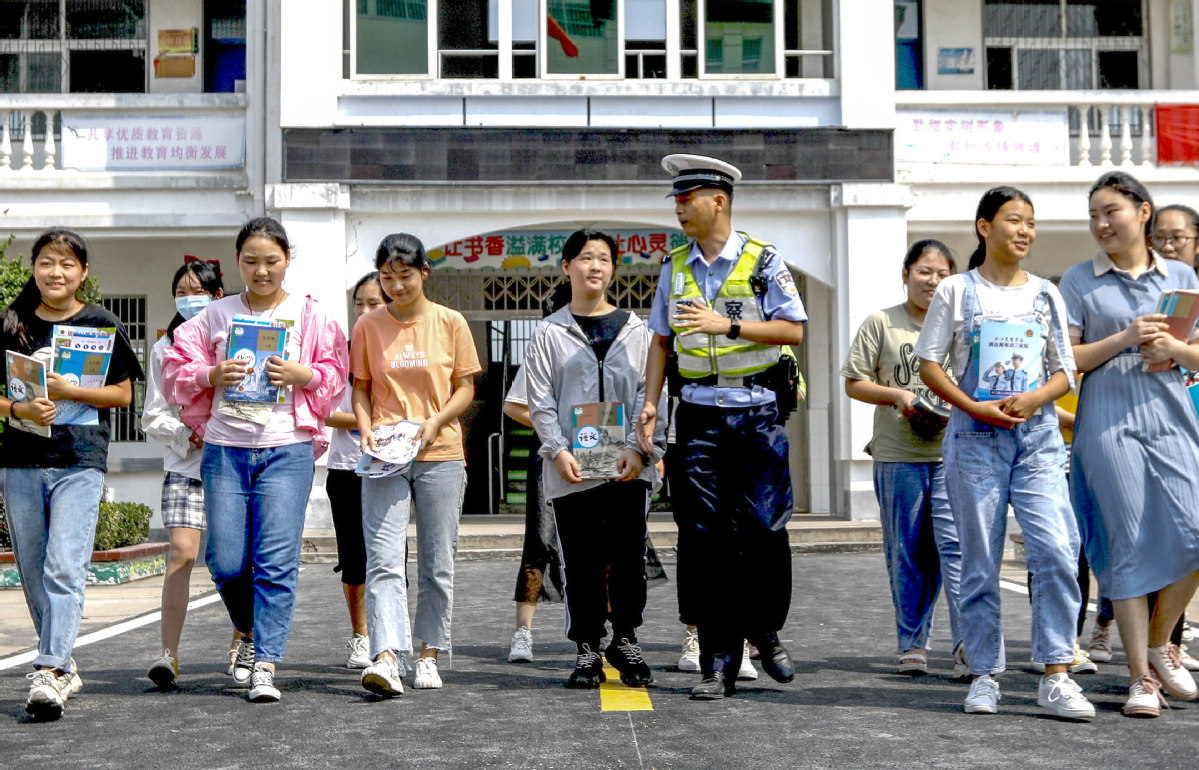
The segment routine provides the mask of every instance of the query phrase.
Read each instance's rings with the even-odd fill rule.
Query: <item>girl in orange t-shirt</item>
[[[431,268],[423,243],[413,235],[402,233],[385,236],[375,255],[380,282],[391,303],[360,318],[354,328],[351,349],[351,368],[354,378],[352,403],[365,451],[375,450],[374,428],[406,421],[421,423],[416,436],[420,451],[408,469],[385,477],[364,479],[362,487],[363,529],[367,554],[367,616],[372,662],[361,674],[364,688],[387,698],[403,694],[401,676],[409,670],[413,634],[422,641],[412,686],[422,690],[442,687],[437,665],[439,651],[451,651],[450,637],[455,550],[465,482],[462,430],[457,419],[474,399],[473,375],[482,369],[466,320],[460,313],[428,300],[423,289]],[[405,562],[407,524],[415,510],[418,560],[417,610],[410,630]]]

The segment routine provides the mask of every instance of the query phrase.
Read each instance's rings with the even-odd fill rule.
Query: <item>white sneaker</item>
[[[1173,697],[1183,700],[1194,700],[1199,692],[1191,672],[1183,667],[1180,650],[1175,644],[1168,643],[1160,647],[1148,649],[1148,666],[1161,684],[1163,690]]]
[[[72,670],[69,674],[65,673],[59,676],[62,692],[64,699],[69,699],[73,697],[82,689],[83,683],[73,656],[70,660],[70,665]]]
[[[27,679],[32,680],[25,707],[26,712],[38,719],[56,719],[60,717],[64,709],[63,681],[52,670],[39,670],[26,675]]]
[[[176,658],[172,656],[170,649],[164,649],[161,656],[153,662],[147,673],[148,678],[157,686],[164,689],[174,685],[178,675],[178,663]]]
[[[1090,658],[1087,652],[1076,644],[1074,650],[1074,658],[1068,667],[1069,674],[1088,674],[1097,673],[1098,669],[1096,665]]]
[[[351,669],[364,669],[371,665],[372,662],[369,653],[369,637],[355,633],[346,643],[347,657],[346,668]]]
[[[1189,654],[1187,645],[1182,645],[1179,647],[1181,660],[1184,668],[1192,672],[1199,672],[1199,660]]]
[[[1155,718],[1160,716],[1162,706],[1167,705],[1165,700],[1160,691],[1158,682],[1150,675],[1146,675],[1129,686],[1129,697],[1122,709],[1125,716]]]
[[[964,713],[979,714],[997,714],[997,704],[1001,697],[1000,691],[997,681],[989,675],[983,675],[973,680],[967,697],[964,703]]]
[[[418,689],[438,689],[442,687],[443,683],[437,669],[437,660],[432,657],[417,657],[414,669],[413,688]]]
[[[688,628],[683,641],[681,655],[678,660],[677,667],[679,671],[688,672],[697,672],[701,670],[699,659],[699,646],[698,633],[697,629]]]
[[[1185,643],[1196,641],[1196,634],[1189,621],[1185,620],[1183,621],[1182,636],[1182,641]]]
[[[737,676],[737,681],[752,681],[758,679],[758,673],[754,666],[750,656],[749,645],[747,641],[744,643],[742,659]]]
[[[1057,716],[1064,719],[1088,721],[1095,717],[1095,709],[1082,693],[1081,687],[1064,672],[1040,678],[1038,689],[1038,705],[1050,710]]]
[[[1112,660],[1112,624],[1105,628],[1096,624],[1093,629],[1093,633],[1087,651],[1091,660],[1098,663],[1106,663]]]
[[[364,688],[373,693],[385,698],[403,696],[403,687],[396,659],[386,656],[382,656],[374,661],[362,672],[361,681]]]
[[[531,630],[525,626],[520,626],[514,632],[511,640],[510,649],[508,656],[508,662],[531,662],[533,659]]]
[[[275,702],[280,701],[280,691],[273,685],[274,671],[262,663],[255,663],[250,678],[250,689],[247,694],[248,701],[260,703]]]
[[[250,682],[255,660],[255,646],[253,640],[243,638],[240,642],[231,672],[233,678],[236,684],[244,685]]]

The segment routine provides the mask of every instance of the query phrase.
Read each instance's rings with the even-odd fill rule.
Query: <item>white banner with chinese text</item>
[[[1069,165],[1069,128],[1067,112],[1065,108],[1057,110],[954,110],[898,109],[895,139],[896,163],[940,163],[1002,165]]]
[[[245,116],[240,114],[152,114],[76,113],[63,112],[62,120],[61,167],[92,171],[222,170],[243,167],[245,150]]]

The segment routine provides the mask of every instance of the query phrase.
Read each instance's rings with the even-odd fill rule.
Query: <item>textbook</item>
[[[626,434],[623,404],[618,402],[598,402],[572,406],[572,442],[571,451],[580,466],[580,476],[584,479],[616,479],[619,475],[617,465],[621,454],[626,447]]]
[[[73,385],[86,388],[99,388],[104,386],[111,361],[116,337],[116,329],[111,327],[84,327],[64,325],[54,325],[52,329],[52,369]],[[99,425],[98,408],[77,401],[61,400],[56,402],[57,412],[54,425]]]
[[[383,463],[393,464],[406,469],[414,460],[418,452],[419,446],[416,439],[421,423],[405,420],[393,425],[374,427],[373,434],[377,449],[366,452]]]
[[[45,366],[41,361],[10,350],[6,352],[6,369],[7,395],[14,403],[31,401],[36,398],[44,398],[47,393]],[[9,423],[10,427],[45,437],[50,437],[52,433],[50,426],[43,426],[31,421],[11,416]]]
[[[972,397],[978,401],[998,400],[1030,391],[1040,386],[1041,382],[1044,341],[1037,324],[1006,321],[985,321],[980,325],[978,357],[975,364],[979,366],[978,384]]]
[[[388,463],[370,455],[363,453],[355,470],[357,475],[369,478],[382,478],[405,470],[407,466],[403,466],[393,463]]]
[[[1156,311],[1167,316],[1166,323],[1168,332],[1177,339],[1186,341],[1195,327],[1196,322],[1199,318],[1199,291],[1182,289],[1166,289],[1160,296]],[[1143,364],[1143,370],[1147,372],[1169,370],[1176,363],[1171,359],[1153,364]]]
[[[238,384],[224,387],[224,400],[232,402],[243,402],[259,404],[273,404],[283,401],[282,389],[270,382],[266,368],[267,359],[273,355],[284,359],[289,325],[280,321],[264,321],[253,317],[235,316],[232,320],[226,348],[226,357],[242,361],[246,364],[245,376]]]

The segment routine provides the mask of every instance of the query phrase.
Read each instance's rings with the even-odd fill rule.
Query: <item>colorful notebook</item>
[[[6,351],[7,396],[14,402],[27,402],[37,398],[44,398],[47,393],[45,365],[40,361],[13,351]],[[50,437],[52,433],[50,426],[43,426],[28,420],[13,417],[8,420],[11,427],[45,437]]]
[[[103,328],[54,325],[52,329],[52,351],[53,371],[74,385],[86,388],[99,388],[105,385],[116,337],[116,329],[111,327]],[[77,401],[60,400],[56,402],[57,412],[54,424],[98,425],[98,408]]]
[[[1167,315],[1166,323],[1169,333],[1177,339],[1187,341],[1199,318],[1199,291],[1182,289],[1166,289],[1160,296],[1156,312]],[[1171,359],[1166,361],[1143,365],[1143,371],[1164,371],[1173,367],[1175,362]]]

